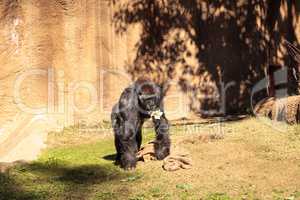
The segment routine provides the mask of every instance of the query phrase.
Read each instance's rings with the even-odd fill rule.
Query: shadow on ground
[[[103,159],[106,160],[110,161],[114,161],[116,157],[116,154],[109,154],[111,155],[107,155],[103,156]]]
[[[4,173],[0,173],[0,200],[15,199],[26,200],[62,198],[69,199],[78,199],[83,200],[91,198],[89,194],[93,194],[91,191],[93,185],[101,184],[109,181],[118,180],[126,177],[125,174],[115,168],[107,166],[95,165],[90,165],[70,166],[67,164],[51,162],[53,163],[42,163],[36,162],[34,163],[21,165],[11,169]]]
[[[11,178],[9,174],[0,173],[0,186],[1,184],[0,191],[0,200],[15,199],[25,200],[29,200],[42,199],[34,192],[25,191],[22,187],[20,183],[19,185],[13,178]]]

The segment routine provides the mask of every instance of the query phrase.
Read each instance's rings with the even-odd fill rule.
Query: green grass
[[[228,135],[227,139],[213,143],[195,144],[189,148],[196,148],[194,156],[195,161],[200,160],[200,163],[196,163],[192,171],[185,170],[177,172],[164,172],[161,168],[161,162],[153,162],[138,165],[137,170],[130,172],[123,171],[113,164],[115,150],[112,137],[97,140],[88,136],[80,136],[75,140],[77,136],[74,132],[76,127],[65,129],[63,133],[53,133],[49,136],[51,144],[59,143],[46,150],[41,154],[39,159],[31,163],[14,167],[4,174],[0,172],[0,200],[11,200],[15,199],[26,200],[37,200],[46,199],[61,200],[65,199],[96,200],[118,199],[143,200],[161,199],[170,200],[179,199],[225,200],[290,199],[296,200],[300,198],[299,192],[290,188],[279,188],[271,190],[248,186],[250,181],[256,181],[250,178],[244,181],[226,178],[220,179],[224,174],[231,172],[225,167],[228,165],[227,161],[221,165],[223,156],[217,157],[210,157],[210,163],[205,162],[205,156],[217,155],[218,151],[212,150],[216,147],[229,144],[244,145],[247,152],[251,151],[257,160],[272,163],[285,162],[285,159],[293,159],[300,146],[299,126],[291,127],[286,134],[276,133],[276,137],[270,138],[270,134],[274,134],[272,129],[261,126],[254,118],[240,122],[232,122],[223,124]],[[185,127],[173,127],[171,131],[173,140],[184,137],[192,137]],[[144,129],[144,143],[153,139],[154,135],[152,129]],[[215,130],[209,125],[201,125],[199,130],[188,126],[189,130],[204,132],[208,130]],[[231,193],[230,185],[232,182],[240,187],[235,193]],[[298,164],[300,169],[300,163],[296,161],[291,161],[291,165]],[[220,162],[214,169],[213,161]],[[202,173],[200,170],[212,169]],[[265,191],[270,191],[266,196]],[[238,149],[241,153],[244,149]],[[246,170],[252,171],[252,168]],[[257,194],[260,192],[265,194]]]
[[[10,169],[8,173],[4,174],[0,174],[0,199],[31,199],[89,199],[93,192],[92,199],[116,199],[116,192],[111,189],[114,185],[126,185],[136,181],[144,176],[141,171],[130,172],[125,172],[113,164],[115,151],[112,137],[95,142],[91,142],[87,144],[78,144],[70,146],[66,143],[59,147],[52,148],[45,150],[37,161]],[[64,140],[77,135],[72,134],[75,128],[65,128],[62,133],[53,133],[58,140]],[[148,130],[145,130],[144,139],[145,142],[150,141],[153,137]],[[130,193],[124,193],[120,199],[125,199]],[[93,187],[100,187],[94,191],[91,191]]]

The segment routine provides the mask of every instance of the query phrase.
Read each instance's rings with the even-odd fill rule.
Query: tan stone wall
[[[121,92],[131,81],[131,76],[125,71],[125,65],[132,63],[135,56],[135,45],[139,38],[139,27],[131,28],[128,33],[121,36],[116,34],[112,21],[114,8],[107,1],[91,0],[79,0],[75,1],[63,0],[15,0],[11,1],[5,0],[0,3],[1,21],[0,41],[1,45],[0,64],[1,71],[0,94],[1,101],[0,120],[1,124],[7,123],[17,115],[21,115],[25,112],[19,108],[21,104],[27,108],[47,108],[47,113],[57,118],[61,126],[71,125],[80,121],[94,121],[109,120],[111,108],[118,99]],[[22,79],[25,74],[24,81],[20,81],[20,101],[16,102],[14,91],[15,82]],[[92,105],[95,106],[86,112],[82,111]]]
[[[131,76],[126,71],[126,66],[133,63],[136,56],[136,44],[139,40],[142,28],[138,25],[132,26],[121,36],[116,34],[115,28],[112,24],[113,13],[116,8],[104,0],[5,0],[0,2],[1,23],[0,36],[0,65],[1,71],[0,80],[0,123],[4,124],[22,112],[16,104],[14,93],[15,81],[29,69],[53,70],[53,77],[49,77],[49,71],[45,74],[28,76],[21,85],[20,95],[22,102],[31,107],[47,107],[49,112],[59,119],[61,125],[70,125],[81,120],[94,121],[109,120],[110,111],[112,106],[118,99],[121,92],[131,81]],[[165,105],[171,119],[190,116],[190,99],[198,101],[200,94],[186,93],[177,85],[179,78],[175,77],[166,99]],[[205,72],[201,78],[189,77],[181,77],[199,86],[197,90],[206,92],[200,89],[201,82],[209,81],[209,73]],[[234,76],[237,68],[228,66],[225,79],[229,79]],[[89,107],[94,99],[95,101],[94,107],[91,112],[80,112],[72,107],[74,103],[79,110]],[[299,41],[299,15],[293,22]],[[206,63],[199,63],[194,59],[189,63],[196,68]],[[189,46],[194,57],[199,50],[194,45]],[[225,37],[230,37],[231,32],[224,32]],[[229,56],[233,54],[227,51],[223,56]],[[287,9],[283,4],[282,9],[284,14]],[[223,55],[216,54],[218,59]],[[243,85],[240,85],[238,89],[242,90]],[[236,45],[230,49],[236,50]],[[215,34],[211,34],[210,41]],[[178,73],[183,70],[179,67]],[[192,106],[199,107],[198,103]],[[72,93],[72,88],[77,90]],[[257,21],[257,26],[261,22]],[[210,55],[212,60],[214,55]],[[217,68],[222,66],[212,66]]]

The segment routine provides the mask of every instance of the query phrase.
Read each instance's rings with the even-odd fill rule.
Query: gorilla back
[[[143,79],[138,80],[132,85],[123,91],[117,104],[112,108],[111,119],[114,132],[115,142],[115,146],[117,153],[116,160],[116,164],[120,164],[121,167],[125,169],[131,169],[136,167],[137,160],[136,155],[141,146],[142,138],[142,127],[145,120],[149,118],[152,118],[154,125],[156,136],[154,144],[155,155],[158,160],[161,160],[168,156],[170,152],[169,125],[168,121],[164,113],[162,101],[163,97],[162,92],[162,88],[156,84],[150,81]]]

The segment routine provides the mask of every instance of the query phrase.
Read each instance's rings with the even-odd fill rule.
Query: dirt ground
[[[295,199],[300,198],[299,194],[293,196],[293,194],[298,192],[300,188],[300,159],[299,154],[300,136],[299,138],[300,131],[299,127],[287,127],[286,132],[280,132],[273,128],[284,124],[278,124],[271,127],[256,119],[249,119],[241,122],[224,123],[221,129],[222,133],[218,132],[219,127],[213,125],[210,127],[203,127],[203,130],[207,129],[207,135],[221,134],[222,137],[210,137],[215,139],[203,139],[203,132],[195,133],[192,135],[173,138],[183,147],[189,150],[193,159],[193,168],[189,170],[182,170],[168,173],[161,171],[159,177],[176,183],[184,183],[191,186],[196,197],[204,193],[208,193],[213,191],[220,194],[224,193],[231,197],[245,199]],[[158,167],[155,163],[149,165],[138,166],[146,173],[151,173],[156,165]]]
[[[300,199],[300,131],[299,126],[287,126],[283,124],[273,123],[264,119],[247,118],[247,119],[219,124],[204,124],[184,126],[175,126],[171,128],[171,135],[173,144],[188,151],[193,161],[193,165],[191,169],[167,172],[162,169],[162,161],[139,162],[136,171],[125,172],[113,164],[114,154],[113,139],[109,134],[105,137],[86,133],[76,134],[72,128],[66,129],[61,133],[51,133],[49,138],[50,146],[43,153],[37,161],[24,166],[13,168],[1,181],[8,179],[15,184],[11,188],[6,182],[6,191],[14,191],[8,194],[0,190],[0,196],[8,196],[21,191],[32,199],[129,199],[133,200],[156,199],[188,199],[221,200],[243,199],[248,200],[254,199],[269,200],[293,200]],[[144,129],[144,143],[153,139],[153,129]],[[24,199],[24,196],[12,196],[12,199]],[[20,188],[16,189],[19,184]]]

